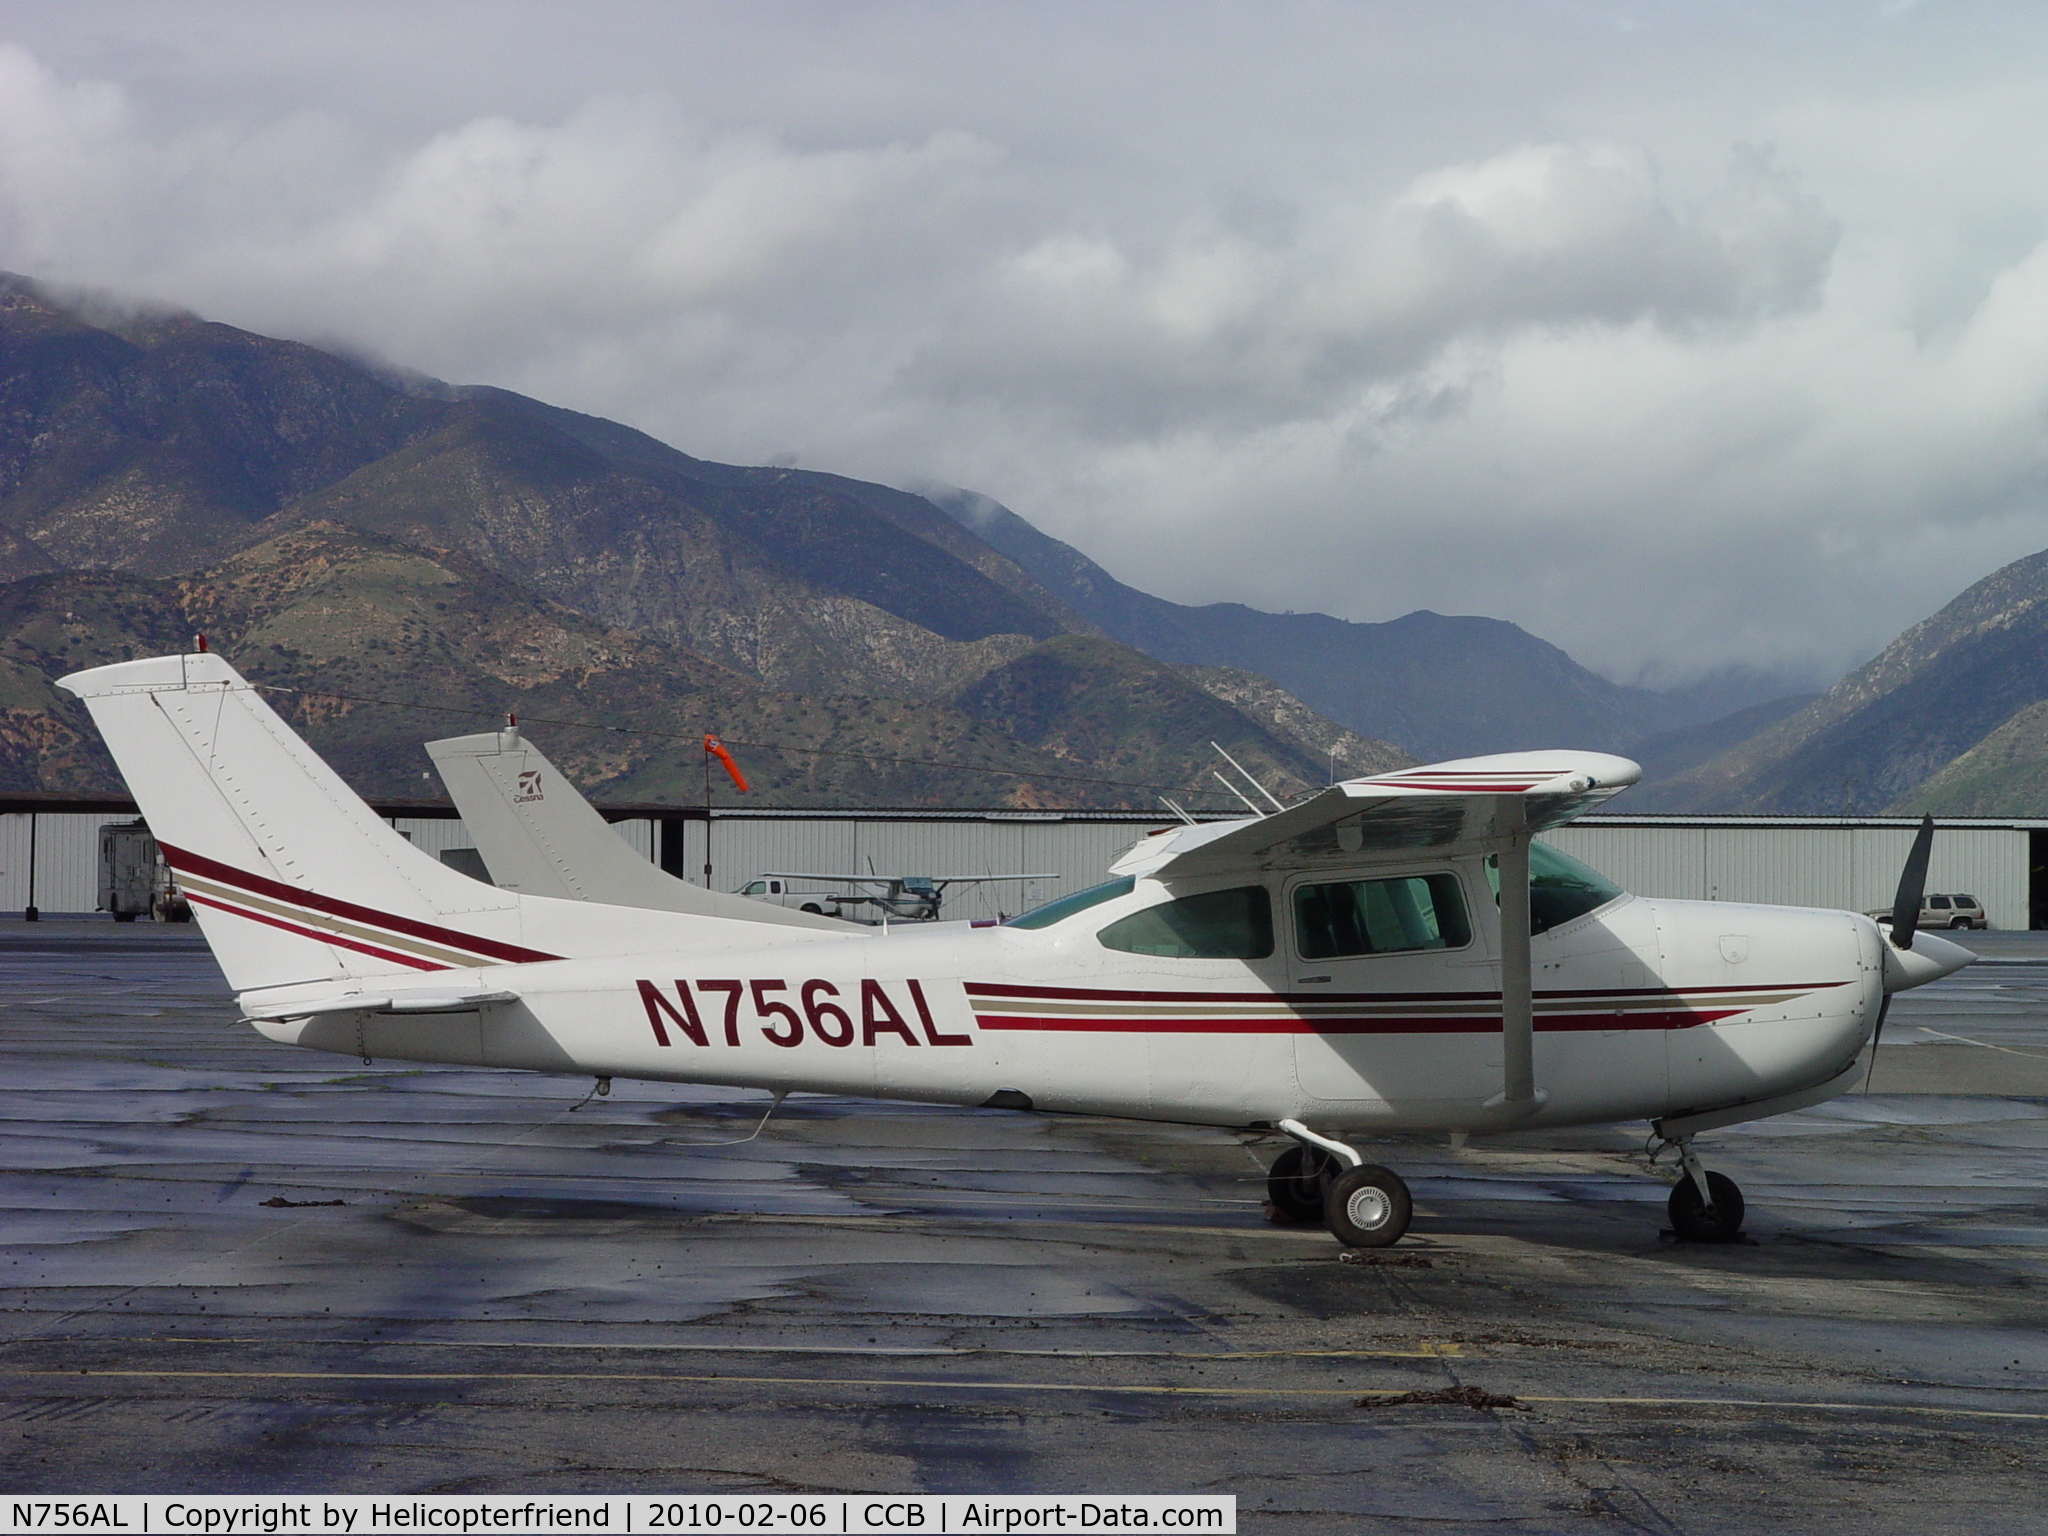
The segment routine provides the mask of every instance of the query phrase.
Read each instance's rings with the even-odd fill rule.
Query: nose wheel
[[[1271,1165],[1267,1181],[1268,1216],[1277,1223],[1308,1224],[1323,1221],[1325,1206],[1324,1195],[1328,1180],[1342,1167],[1334,1155],[1322,1149],[1296,1144],[1284,1149]]]

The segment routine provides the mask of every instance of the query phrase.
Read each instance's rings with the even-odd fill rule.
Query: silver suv
[[[1988,929],[1988,918],[1982,905],[1972,894],[1954,893],[1924,895],[1919,920],[1919,927],[1926,929]],[[1888,923],[1892,915],[1890,908],[1869,911],[1868,915],[1876,920]]]

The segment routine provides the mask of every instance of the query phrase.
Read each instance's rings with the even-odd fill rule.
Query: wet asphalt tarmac
[[[1898,1001],[1870,1094],[1700,1139],[1705,1160],[1745,1188],[1750,1242],[1699,1248],[1660,1237],[1666,1188],[1629,1130],[1375,1144],[1417,1194],[1413,1235],[1378,1263],[1341,1263],[1331,1238],[1262,1221],[1263,1147],[1214,1131],[794,1098],[754,1138],[764,1099],[632,1083],[578,1106],[586,1081],[357,1063],[273,1045],[237,1023],[217,971],[190,929],[0,924],[0,1488],[10,1491],[1234,1492],[1245,1531],[1879,1532],[2048,1531],[2048,934],[1972,936],[1986,963]],[[1517,1398],[1517,1408],[1385,1399],[1457,1386]]]

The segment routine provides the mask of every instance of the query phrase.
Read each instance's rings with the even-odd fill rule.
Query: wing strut
[[[1502,1099],[1507,1106],[1529,1105],[1536,1097],[1533,1072],[1533,1011],[1530,904],[1529,833],[1523,796],[1501,796],[1497,826],[1504,836],[1498,854],[1500,938],[1504,1082]]]

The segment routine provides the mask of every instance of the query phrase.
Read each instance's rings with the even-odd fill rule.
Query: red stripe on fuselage
[[[507,963],[552,960],[561,956],[383,912],[248,872],[190,851],[159,843],[166,859],[174,870],[216,880],[247,891],[338,917],[382,927],[392,931]],[[321,936],[353,948],[362,947],[325,934]],[[446,968],[438,962],[421,968]],[[407,963],[420,965],[417,956]]]
[[[1257,1018],[1219,1019],[1040,1016],[1039,1015],[978,1015],[977,1027],[989,1031],[1166,1034],[1414,1035],[1500,1033],[1503,1022],[1498,1014],[1313,1018]],[[1534,1022],[1535,1032],[1593,1032],[1684,1029],[1717,1022],[1743,1010],[1727,1009],[1697,1012],[1665,1010],[1620,1015],[1611,1012],[1539,1016]]]
[[[1172,1003],[1272,1004],[1291,1005],[1297,1002],[1375,1004],[1476,1002],[1498,1005],[1499,992],[1390,992],[1356,993],[1313,991],[1228,992],[1154,991],[997,984],[967,982],[963,988],[970,999],[998,1002],[1031,1000],[1097,1002],[1105,1005]],[[1849,985],[1846,981],[1784,983],[1684,988],[1539,989],[1532,994],[1537,1001],[1655,1000],[1700,997],[1729,1002],[1750,995],[1824,990]]]

